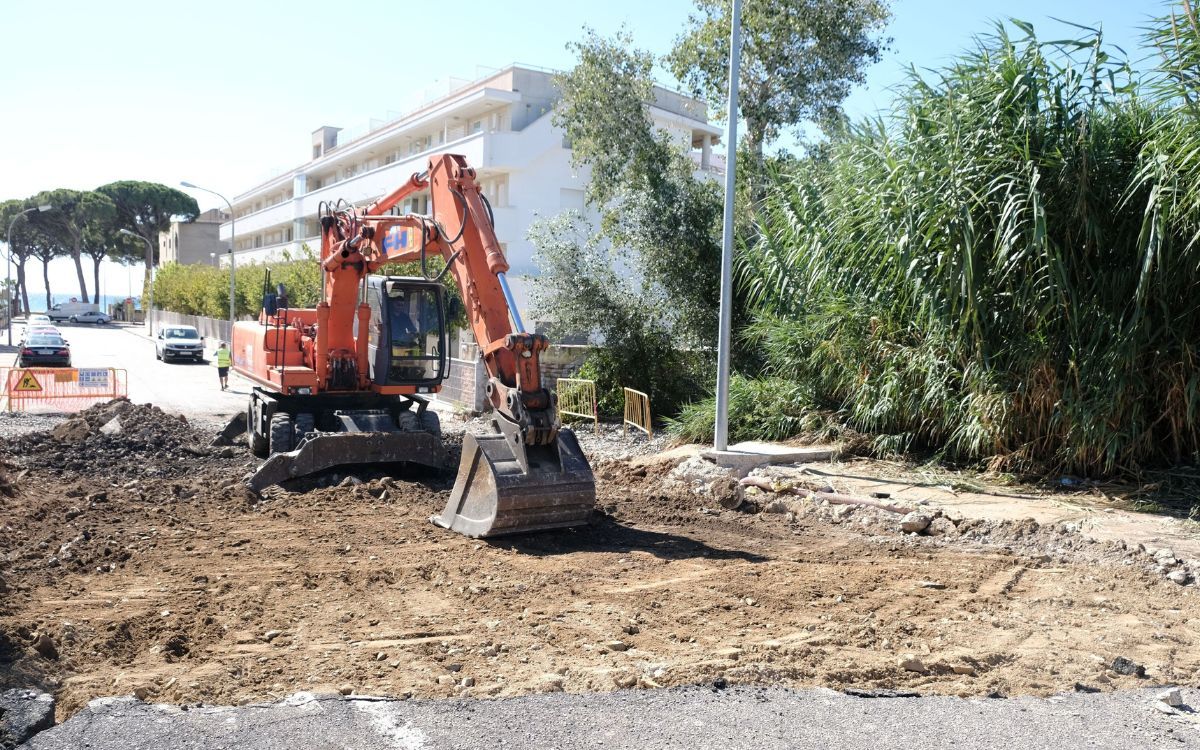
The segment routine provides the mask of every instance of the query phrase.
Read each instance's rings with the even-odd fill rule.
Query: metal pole
[[[233,329],[235,321],[235,279],[236,257],[236,227],[234,211],[231,203],[221,195],[223,201],[224,199],[230,210],[231,224],[230,259],[230,278],[229,282],[230,286],[229,297],[230,340],[232,341]]]
[[[11,300],[11,286],[12,282],[11,275],[11,237],[13,226],[18,218],[24,215],[24,211],[13,218],[10,222],[7,233],[6,256],[6,293],[9,297],[7,310],[5,316],[8,330],[7,337],[7,342],[8,346],[12,347],[12,314],[13,306]]]
[[[127,229],[120,229],[119,233],[125,235],[138,238],[146,244],[146,254],[147,274],[149,282],[149,287],[147,303],[144,307],[144,312],[145,320],[150,336],[153,337],[152,311],[153,307],[154,275],[154,268],[153,245],[149,239],[137,233]]]
[[[716,450],[726,450],[728,446],[728,390],[729,386],[732,295],[732,264],[733,252],[735,176],[737,137],[738,105],[738,75],[740,68],[740,28],[741,0],[733,0],[731,27],[731,48],[729,72],[728,121],[726,140],[727,157],[726,161],[725,192],[721,270],[718,351],[718,363],[714,446]]]
[[[150,260],[149,273],[149,296],[147,312],[147,319],[150,337],[153,338],[154,334],[152,315],[154,295],[155,271],[155,265],[153,255],[153,246],[147,238],[142,238],[146,241],[148,249],[148,256]]]

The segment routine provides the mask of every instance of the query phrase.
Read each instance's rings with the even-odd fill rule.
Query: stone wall
[[[442,389],[437,397],[439,401],[445,401],[473,413],[483,412],[485,392],[486,373],[482,363],[478,358],[470,360],[450,358],[448,376],[443,382]]]
[[[552,345],[541,356],[542,386],[550,390],[555,390],[558,378],[575,378],[592,347],[584,345]],[[477,345],[470,342],[464,337],[459,343],[458,351],[461,361],[479,361],[479,350]]]

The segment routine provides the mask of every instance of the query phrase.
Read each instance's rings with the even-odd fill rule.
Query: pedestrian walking
[[[228,389],[228,372],[231,365],[231,352],[227,347],[226,342],[222,341],[216,353],[218,374],[222,392]]]

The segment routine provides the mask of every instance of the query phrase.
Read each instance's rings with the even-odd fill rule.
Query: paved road
[[[77,367],[109,367],[126,369],[128,376],[128,395],[134,403],[152,403],[172,412],[205,417],[225,418],[245,409],[251,386],[250,382],[231,373],[229,391],[220,392],[214,363],[164,363],[156,360],[154,345],[143,327],[114,324],[103,326],[59,324],[71,347],[73,365]],[[14,340],[18,337],[23,320],[18,320]],[[12,354],[5,354],[5,366],[11,361]]]
[[[444,748],[585,748],[765,750],[780,748],[857,750],[954,748],[958,750],[1114,748],[1146,750],[1200,747],[1200,725],[1192,712],[1166,716],[1151,707],[1154,691],[1088,695],[1074,694],[1049,699],[965,700],[955,698],[879,699],[852,698],[829,690],[793,691],[775,688],[687,689],[622,691],[602,694],[549,694],[502,700],[403,701],[296,694],[282,703],[187,710],[138,702],[132,698],[100,699],[62,725],[35,736],[24,748],[31,750],[132,750],[236,748],[243,750],[429,750]],[[1185,691],[1185,701],[1197,703],[1200,691]]]

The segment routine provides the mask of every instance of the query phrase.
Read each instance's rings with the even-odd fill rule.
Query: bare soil
[[[677,460],[648,458],[597,463],[598,510],[587,528],[488,541],[471,540],[434,527],[427,518],[444,507],[452,476],[448,473],[417,482],[387,478],[353,486],[295,488],[254,498],[239,485],[249,459],[239,446],[229,455],[193,451],[207,436],[178,421],[155,440],[171,447],[159,457],[137,429],[102,441],[89,421],[87,440],[101,460],[74,467],[75,455],[43,437],[7,444],[8,482],[0,482],[0,688],[42,686],[57,692],[61,719],[97,696],[133,693],[154,701],[236,703],[279,698],[295,692],[352,689],[355,693],[398,696],[507,696],[538,691],[594,691],[723,682],[1009,696],[1165,683],[1200,686],[1200,589],[1166,581],[1123,545],[1064,538],[1062,530],[1019,521],[986,528],[967,523],[954,538],[903,535],[896,524],[858,511],[764,513],[714,508],[668,476]],[[1145,678],[1117,674],[1108,668],[1118,656],[1145,666]],[[64,457],[38,461],[32,447]]]

